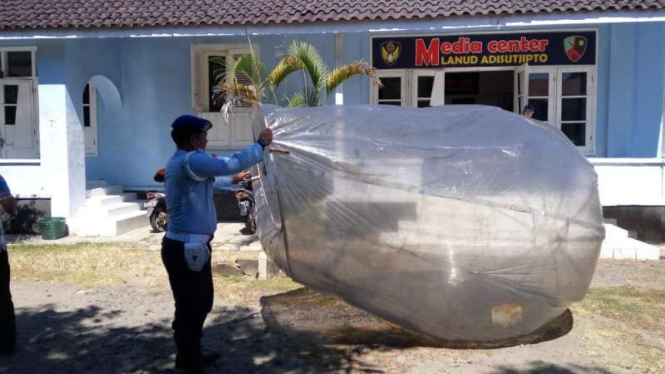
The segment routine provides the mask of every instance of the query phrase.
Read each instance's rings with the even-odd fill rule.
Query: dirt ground
[[[319,295],[281,275],[262,281],[239,275],[215,276],[216,296],[214,308],[206,323],[204,345],[208,350],[221,352],[222,358],[208,369],[211,373],[429,373],[510,374],[533,373],[664,373],[665,367],[665,262],[600,261],[589,293],[585,301],[571,306],[573,329],[558,338],[536,344],[490,349],[454,349],[438,346],[423,338],[409,333],[329,296]],[[19,330],[18,351],[14,357],[0,359],[0,373],[32,374],[51,373],[99,373],[104,374],[139,373],[175,373],[170,325],[173,313],[173,303],[159,255],[155,248],[160,236],[154,233],[147,238],[111,244],[70,241],[49,246],[34,240],[11,245],[9,250],[12,269],[12,286]],[[231,235],[219,248],[235,250],[215,250],[213,260],[231,263],[237,258],[251,258],[259,252],[238,249],[251,246],[251,238]],[[225,228],[232,233],[239,227]]]

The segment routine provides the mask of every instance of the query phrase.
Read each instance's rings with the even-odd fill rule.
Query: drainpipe
[[[661,199],[665,199],[665,170],[664,166],[665,162],[665,153],[663,148],[665,144],[664,138],[665,136],[665,64],[663,64],[663,76],[662,95],[661,115],[660,130],[659,145],[658,150],[659,154],[656,156],[661,158]],[[662,57],[662,61],[665,61],[665,48],[663,48]]]
[[[664,150],[665,142],[665,83],[665,64],[663,64],[663,76],[662,95],[661,118],[660,127],[660,131],[659,144],[658,151],[659,153],[657,157],[665,158],[665,148]],[[665,47],[662,54],[662,61],[665,61]]]
[[[336,69],[343,65],[343,34],[339,33],[335,33],[335,61]],[[343,94],[343,84],[341,84],[336,88],[335,95],[335,105],[344,105]]]

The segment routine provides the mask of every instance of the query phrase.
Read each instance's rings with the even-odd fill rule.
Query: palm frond
[[[252,55],[244,55],[234,61],[234,67],[235,79],[243,78],[243,80],[250,81],[252,85],[258,88],[263,88],[267,81],[268,72],[266,67]]]
[[[356,61],[333,70],[327,77],[325,84],[327,96],[334,92],[337,87],[345,81],[355,76],[363,75],[367,76],[372,80],[378,83],[379,87],[383,86],[377,73],[376,69],[369,64],[363,61]]]
[[[227,81],[223,81],[215,87],[213,95],[213,102],[225,106],[229,104],[233,106],[254,105],[260,101],[260,97],[255,87],[251,85],[247,85],[240,83],[230,83]]]
[[[212,71],[214,78],[214,82],[218,83],[223,80],[226,80],[228,75],[229,70],[232,68],[225,57],[215,56],[210,59],[211,63],[220,67]]]
[[[308,72],[314,88],[318,90],[324,87],[325,80],[329,72],[329,70],[323,59],[314,46],[304,41],[294,41],[289,48],[288,55],[295,57],[304,63],[306,69]]]
[[[228,122],[228,115],[232,108],[239,106],[254,105],[260,101],[256,89],[251,85],[245,85],[241,83],[230,84],[227,82],[222,82],[216,86],[215,95],[213,95],[213,100],[217,103],[221,102],[222,106],[221,111],[224,115],[225,118]],[[233,97],[225,94],[233,91]]]
[[[286,98],[287,103],[287,107],[299,107],[304,106],[305,102],[305,98],[303,94],[304,93],[297,93],[292,96]]]
[[[272,89],[276,89],[287,76],[293,72],[300,70],[302,70],[306,68],[303,62],[297,58],[293,56],[284,56],[278,63],[276,67],[269,74],[267,79],[268,83]]]
[[[214,89],[213,98],[214,101],[223,105],[229,103],[234,106],[241,105],[252,105],[260,101],[264,98],[264,93],[267,82],[267,70],[263,64],[252,55],[248,54],[239,57],[233,60],[218,57],[214,57],[210,60],[216,64],[223,66],[219,73],[215,75],[215,80],[217,84]]]

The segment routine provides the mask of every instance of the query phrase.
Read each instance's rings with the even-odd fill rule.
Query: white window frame
[[[0,47],[0,69],[4,74],[0,81],[10,82],[24,80],[28,80],[32,82],[32,100],[31,121],[32,143],[33,153],[35,157],[34,160],[40,160],[40,136],[39,129],[38,100],[37,89],[38,85],[36,56],[37,50],[37,46],[14,46],[10,47]],[[7,52],[31,52],[31,75],[20,77],[8,77],[8,61]],[[13,162],[16,158],[5,158],[0,155],[0,164],[7,162]]]
[[[236,107],[227,117],[220,113],[210,111],[208,95],[210,91],[208,57],[212,55],[225,56],[227,63],[232,63],[234,56],[254,53],[255,58],[260,59],[260,50],[258,45],[252,44],[251,48],[246,44],[202,44],[191,46],[191,65],[192,109],[200,116],[209,120],[213,123],[213,129],[208,132],[208,149],[215,151],[231,151],[239,149],[253,142],[251,122],[252,107]],[[233,127],[230,123],[234,123]]]
[[[40,158],[39,144],[40,140],[38,125],[38,98],[36,88],[38,86],[37,79],[26,77],[9,78],[0,79],[3,84],[14,85],[19,85],[26,82],[29,86],[31,100],[29,104],[30,108],[30,128],[27,129],[30,140],[30,147],[14,148],[13,153],[18,153],[17,149],[28,150],[26,156],[17,157],[7,155],[8,150],[4,146],[0,148],[0,164],[9,160],[26,159],[35,160]],[[3,112],[0,116],[4,122],[4,108],[4,103],[0,103],[0,108]],[[0,133],[0,137],[4,139],[8,135],[4,132],[8,129],[4,128]],[[20,123],[16,123],[13,127],[14,137],[18,131],[16,127]],[[17,117],[19,112],[20,102],[16,105],[8,105],[17,107]],[[16,137],[12,140],[16,143]],[[0,85],[0,89],[3,89],[2,85]]]
[[[252,45],[251,48],[245,44],[204,44],[200,45],[191,45],[191,65],[192,107],[194,111],[201,113],[210,113],[208,94],[211,88],[208,81],[209,69],[207,62],[208,57],[212,55],[222,55],[226,57],[228,63],[232,63],[234,56],[254,53],[256,58],[260,60],[260,50],[258,45]]]
[[[401,86],[401,91],[400,106],[412,106],[411,94],[410,93],[413,79],[411,73],[405,69],[395,69],[393,70],[378,70],[377,74],[379,78],[400,78],[402,83]],[[374,105],[379,105],[379,99],[378,95],[379,91],[379,86],[375,81],[371,80],[370,83],[370,103]],[[383,100],[381,101],[397,102],[397,99],[391,99],[389,100]]]
[[[84,137],[93,136],[91,149],[85,143],[85,151],[86,157],[98,157],[98,122],[97,89],[95,85],[89,82],[86,85],[89,86],[89,104],[82,104],[82,108],[89,107],[90,119],[90,125],[88,130],[86,130],[83,112],[82,113],[82,117],[81,126],[83,127]],[[88,139],[84,139],[84,142],[87,143]],[[85,91],[85,86],[84,87],[84,93]]]
[[[557,90],[556,83],[557,82],[556,75],[556,68],[548,66],[529,66],[527,81],[527,98],[526,102],[528,103],[531,99],[548,99],[548,118],[545,122],[552,125],[557,123],[556,118],[556,94]],[[531,96],[529,93],[530,74],[542,74],[544,73],[548,74],[548,96]],[[518,108],[518,112],[521,114],[523,106]]]
[[[587,67],[581,66],[558,66],[555,70],[556,96],[554,99],[556,118],[556,124],[559,129],[562,129],[562,105],[560,105],[562,97],[562,81],[560,78],[563,73],[576,73],[578,72],[587,74],[587,94],[583,96],[567,96],[566,98],[584,97],[587,99],[586,112],[585,146],[576,147],[583,153],[587,155],[591,155],[595,153],[595,135],[596,127],[595,123],[597,92],[596,83],[596,66],[591,66]]]
[[[5,74],[4,79],[11,79],[7,76],[8,72],[7,67],[8,69],[7,52],[31,52],[31,63],[32,71],[30,77],[10,77],[13,78],[37,78],[36,69],[36,54],[37,48],[33,46],[27,47],[0,47],[0,70]]]
[[[437,82],[436,81],[433,83],[433,89],[429,97],[418,97],[418,78],[423,77],[432,77],[435,81],[436,71],[438,70],[432,69],[415,69],[412,74],[412,84],[410,106],[417,108],[419,100],[425,100],[429,99],[431,107],[435,89],[434,86]],[[442,83],[445,84],[445,81]]]

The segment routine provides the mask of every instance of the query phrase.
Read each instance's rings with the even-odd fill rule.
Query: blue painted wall
[[[609,52],[608,65],[606,73],[607,89],[602,107],[607,109],[605,120],[601,123],[608,133],[604,156],[613,157],[653,157],[660,156],[660,128],[663,112],[663,86],[664,82],[663,69],[665,65],[665,23],[644,23],[642,24],[622,24],[612,25],[609,29]]]
[[[109,113],[103,94],[99,96],[98,156],[85,159],[88,180],[104,179],[113,184],[122,184],[128,186],[144,186],[153,185],[152,176],[157,168],[162,167],[175,149],[169,134],[171,121],[180,114],[191,112],[190,44],[243,44],[248,40],[244,37],[189,38],[113,39],[67,41],[67,82],[75,107],[81,107],[83,88],[92,75],[104,75],[114,82],[122,96],[122,113]],[[296,36],[264,36],[252,38],[252,43],[259,44],[261,60],[269,67],[275,66],[289,41]],[[334,54],[335,38],[333,34],[298,37],[317,46],[319,52],[332,69],[335,62]],[[302,75],[294,74],[281,85],[278,95],[300,91],[302,85]],[[334,104],[334,95],[326,102]]]
[[[0,40],[0,46],[17,45],[38,45],[38,72],[40,83],[65,83],[81,117],[81,96],[85,85],[93,75],[102,75],[110,79],[120,92],[123,107],[110,109],[103,95],[99,97],[98,157],[86,158],[88,179],[105,179],[109,182],[133,186],[153,186],[152,175],[155,169],[163,165],[174,150],[169,134],[171,120],[182,113],[191,113],[190,44],[245,44],[247,37],[181,37],[177,38],[111,38],[93,39],[13,41]],[[623,157],[659,157],[659,141],[663,103],[663,67],[665,63],[665,23],[602,25],[598,27],[598,57],[596,119],[596,156]],[[274,66],[289,41],[295,38],[313,43],[331,68],[335,65],[335,34],[252,36],[252,42],[260,45],[260,57],[268,67]],[[343,63],[361,59],[369,61],[369,32],[343,34]],[[369,102],[369,82],[367,78],[354,78],[343,85],[344,104],[365,104]],[[301,88],[302,75],[295,74],[284,83],[280,93],[295,92]],[[334,104],[334,97],[329,97],[327,103]]]
[[[665,81],[664,73],[665,61],[665,23],[658,24],[640,24],[636,29],[634,42],[636,51],[632,64],[626,67],[628,72],[632,73],[632,78],[626,74],[622,78],[632,81],[635,86],[633,104],[631,110],[633,129],[630,139],[629,154],[633,157],[652,157],[659,156],[660,128],[663,112],[663,93]],[[610,148],[608,152],[610,156],[622,156],[622,154],[616,153]],[[625,35],[618,31],[620,35]]]
[[[660,150],[661,123],[663,115],[665,57],[665,23],[619,24],[606,25],[600,28],[599,41],[599,55],[597,91],[596,140],[596,155],[604,157],[630,157],[641,158],[662,156]]]

